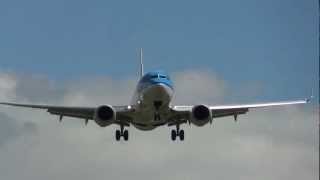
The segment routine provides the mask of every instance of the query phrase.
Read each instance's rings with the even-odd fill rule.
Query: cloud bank
[[[171,142],[168,127],[162,127],[150,132],[142,132],[130,127],[130,142],[115,142],[114,137],[115,126],[100,128],[92,122],[86,127],[83,120],[65,118],[64,123],[58,123],[57,117],[48,115],[45,111],[4,107],[0,107],[0,177],[7,180],[24,179],[28,180],[57,179],[82,180],[91,179],[95,180],[108,179],[192,179],[243,179],[247,180],[266,179],[313,179],[318,177],[318,149],[317,114],[315,108],[298,106],[287,107],[253,111],[246,115],[240,117],[239,122],[235,123],[231,118],[214,119],[214,125],[201,128],[185,125],[186,137],[186,142]],[[0,101],[9,101],[33,103],[76,105],[127,104],[132,96],[136,81],[132,79],[115,80],[109,77],[80,79],[76,81],[60,83],[53,82],[46,78],[32,75],[20,75],[2,72],[0,76]],[[176,83],[176,95],[174,102],[178,104],[186,103],[190,104],[203,103],[215,104],[224,100],[228,91],[228,83],[211,72],[195,71],[176,72],[173,78]]]

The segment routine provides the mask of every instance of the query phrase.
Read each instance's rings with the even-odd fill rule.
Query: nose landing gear
[[[161,119],[159,112],[159,110],[163,103],[161,102],[163,101],[154,101],[154,107],[156,111],[155,110],[154,119],[156,121],[160,121]]]
[[[154,120],[156,121],[160,121],[161,119],[160,115],[157,111],[154,115]]]
[[[154,106],[157,111],[159,110],[163,103],[162,101],[154,101]]]

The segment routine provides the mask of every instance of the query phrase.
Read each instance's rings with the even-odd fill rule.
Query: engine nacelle
[[[212,117],[212,113],[210,109],[210,108],[204,105],[197,105],[192,108],[191,117],[191,123],[197,126],[203,126],[209,122],[212,121],[213,115]]]
[[[95,121],[99,126],[104,127],[112,124],[116,119],[116,112],[113,108],[113,107],[108,105],[104,105],[99,107],[95,110],[94,119]]]

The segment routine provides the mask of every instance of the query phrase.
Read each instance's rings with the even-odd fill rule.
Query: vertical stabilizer
[[[144,75],[144,71],[143,58],[143,50],[144,49],[140,48],[140,78]]]

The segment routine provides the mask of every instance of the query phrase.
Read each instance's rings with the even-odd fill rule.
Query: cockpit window
[[[148,79],[163,79],[170,80],[169,76],[162,74],[158,73],[160,74],[151,74],[145,77]]]

